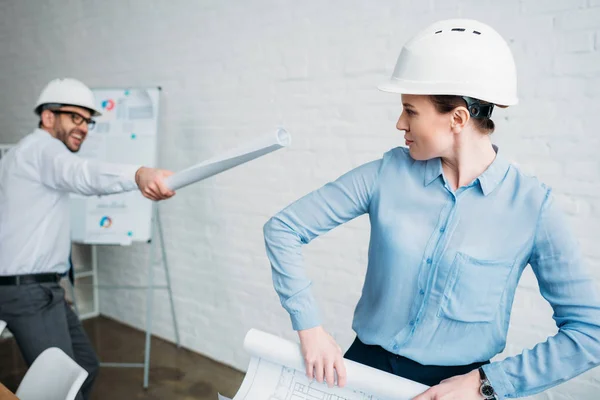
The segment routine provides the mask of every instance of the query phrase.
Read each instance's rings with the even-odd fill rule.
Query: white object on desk
[[[48,348],[38,356],[29,369],[20,384],[15,394],[21,400],[74,400],[81,387],[88,375],[86,371],[60,349],[56,348]]]

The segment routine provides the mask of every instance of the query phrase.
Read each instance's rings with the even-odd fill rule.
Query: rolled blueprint
[[[284,400],[288,399],[301,400],[327,399],[342,400],[371,400],[375,399],[386,400],[409,400],[428,389],[428,386],[369,367],[349,360],[344,360],[347,373],[347,382],[344,388],[335,387],[330,389],[326,384],[307,380],[305,373],[305,366],[299,345],[276,336],[253,329],[247,333],[244,343],[244,347],[252,357],[247,374],[234,400]]]
[[[291,141],[291,136],[286,130],[279,128],[274,133],[263,136],[253,141],[238,147],[223,154],[210,159],[176,173],[165,179],[165,183],[168,188],[172,190],[177,190],[181,188],[220,173],[237,166],[282,148],[290,145]]]

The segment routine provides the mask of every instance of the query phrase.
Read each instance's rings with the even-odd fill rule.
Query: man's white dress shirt
[[[72,153],[63,142],[53,137],[45,130],[38,129],[24,138],[0,160],[0,276],[45,273],[64,273],[68,268],[68,259],[70,251],[70,225],[69,192],[84,195],[105,195],[136,190],[135,174],[139,166],[106,163],[82,158]]]

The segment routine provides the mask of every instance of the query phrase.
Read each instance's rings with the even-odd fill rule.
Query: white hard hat
[[[91,111],[93,116],[100,116],[101,114],[96,107],[94,95],[90,88],[78,80],[70,78],[54,79],[44,88],[40,95],[34,110],[37,114],[41,114],[41,106],[45,104],[53,104],[78,106],[86,108]]]
[[[397,61],[394,71],[389,81],[379,86],[380,90],[388,92],[410,94],[441,95],[453,95],[466,96],[503,106],[517,104],[517,80],[515,63],[510,48],[502,37],[491,27],[475,20],[459,19],[439,21],[430,25],[407,42],[402,49]]]

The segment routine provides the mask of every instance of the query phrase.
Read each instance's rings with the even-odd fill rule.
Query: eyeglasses
[[[57,114],[63,114],[70,115],[73,123],[78,126],[85,122],[87,125],[89,130],[93,130],[95,126],[96,122],[96,121],[90,118],[86,118],[83,116],[75,112],[70,111],[58,110],[50,110],[52,113]]]

